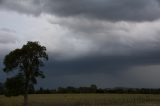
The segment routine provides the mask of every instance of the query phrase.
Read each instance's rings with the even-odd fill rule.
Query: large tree
[[[17,75],[11,78],[7,78],[5,86],[6,84],[7,93],[12,96],[12,95],[16,95],[23,94],[24,98],[24,106],[28,106],[28,97],[29,87],[32,86],[37,83],[37,77],[45,78],[43,73],[40,69],[40,67],[44,66],[44,60],[48,60],[48,56],[46,52],[46,47],[42,46],[37,42],[33,42],[29,41],[26,45],[23,45],[23,47],[19,49],[16,49],[12,51],[7,55],[5,56],[4,61],[4,67],[5,65],[4,72],[6,72],[7,73],[13,71],[17,72]],[[14,86],[15,83],[17,83],[17,86]],[[21,91],[19,91],[20,89],[18,88],[21,88]]]

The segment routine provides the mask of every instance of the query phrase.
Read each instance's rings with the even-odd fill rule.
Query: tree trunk
[[[24,92],[24,106],[28,106],[28,88],[29,82],[27,78],[26,79]]]
[[[24,98],[24,106],[28,106],[28,92],[25,91]]]

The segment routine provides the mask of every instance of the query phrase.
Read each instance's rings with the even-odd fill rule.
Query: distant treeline
[[[122,87],[110,88],[101,89],[103,88],[97,88],[97,86],[96,85],[92,85],[89,87],[78,87],[78,88],[70,86],[68,87],[60,87],[57,89],[51,90],[53,89],[45,89],[41,88],[38,90],[36,90],[36,93],[39,94],[47,94],[62,93],[100,93],[104,94],[103,93],[105,94],[110,93],[115,94],[113,93],[118,94],[160,94],[160,89],[156,89],[142,88],[126,88]]]
[[[160,94],[160,88],[156,89],[146,88],[127,88],[123,87],[109,88],[101,89],[103,88],[98,88],[96,85],[92,84],[91,86],[87,87],[77,87],[79,88],[71,86],[65,87],[60,87],[56,89],[45,89],[41,87],[41,88],[35,90],[33,86],[31,87],[30,88],[29,93],[32,94],[54,94],[61,93],[59,94],[64,93],[62,94],[67,93],[74,93],[72,94],[76,93],[74,94],[83,93],[103,93],[101,94],[105,93],[104,94],[110,93],[115,94]],[[3,93],[4,95],[5,89],[2,83],[0,83],[0,92],[1,96]]]

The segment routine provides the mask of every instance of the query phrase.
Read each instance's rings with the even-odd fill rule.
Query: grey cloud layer
[[[16,43],[14,42],[16,42],[18,38],[16,36],[16,32],[12,30],[6,28],[2,28],[1,30],[0,28],[0,44]]]
[[[35,0],[2,0],[1,3],[2,8],[6,8],[14,10],[25,13],[34,14],[39,14],[43,12],[54,14],[57,14],[64,17],[59,17],[56,19],[50,20],[51,24],[56,24],[60,26],[61,30],[67,29],[66,33],[62,35],[55,35],[53,33],[40,39],[39,40],[43,42],[47,42],[51,50],[52,54],[59,58],[60,57],[64,58],[69,57],[69,58],[76,57],[91,56],[89,55],[98,56],[112,56],[123,55],[121,56],[127,55],[132,56],[151,51],[159,50],[160,44],[160,39],[159,34],[160,30],[159,26],[160,20],[156,20],[151,22],[128,22],[129,19],[131,21],[150,20],[159,19],[158,13],[156,13],[160,11],[159,6],[159,0],[146,1],[148,0],[136,0],[132,1],[126,0],[121,0],[121,3],[117,0],[67,0]],[[92,20],[84,17],[71,17],[74,16],[78,16],[81,15],[88,17],[88,16],[92,16],[96,19]],[[137,13],[140,15],[133,17],[129,15],[131,14],[136,15],[134,14]],[[105,21],[108,20],[116,20],[119,22],[113,22]],[[2,37],[3,42],[6,37]],[[121,20],[127,20],[127,21],[119,21]],[[100,20],[102,18],[106,20]],[[55,47],[57,49],[51,49]],[[70,17],[65,17],[66,16],[72,16]]]
[[[160,42],[160,35],[159,37],[160,27],[159,29],[160,22],[159,20],[152,22],[143,22],[139,23],[131,22],[110,22],[95,20],[91,20],[79,18],[64,18],[59,21],[49,20],[53,24],[58,24],[68,29],[69,31],[74,32],[72,37],[76,39],[76,38],[79,39],[84,38],[81,40],[85,39],[87,42],[91,42],[86,45],[87,49],[86,55],[90,55],[94,54],[99,55],[131,55],[138,54],[142,52],[146,52],[150,51],[159,50],[160,45],[159,40]],[[63,49],[67,49],[67,46],[66,48]],[[71,52],[74,53],[74,52],[75,51]],[[78,52],[81,53],[81,51]]]
[[[37,15],[43,13],[57,14],[57,15],[65,17],[66,16],[72,17],[77,16],[82,16],[95,19],[99,19],[117,21],[123,21],[121,20],[130,21],[150,21],[155,20],[160,18],[160,11],[159,0],[120,0],[122,1],[116,0],[13,0],[1,0],[1,4],[0,7],[2,8],[6,8],[11,10],[15,10],[22,13],[25,13]]]
[[[47,8],[48,12],[55,13],[61,16],[77,16],[81,15],[87,17],[99,19],[109,20],[118,21],[124,20],[131,21],[138,21],[153,20],[158,19],[160,15],[159,16],[160,11],[159,10],[160,8],[158,3],[157,0],[148,0],[150,1],[142,0],[136,0],[132,1],[128,0],[120,0],[122,1],[116,0],[80,0],[82,1],[76,0],[54,0],[50,0],[47,2],[45,3],[51,8]]]
[[[13,0],[15,1],[11,0],[1,0],[0,3],[0,7],[1,9],[5,9],[20,12],[18,13],[30,14],[37,15],[41,14],[41,7],[40,0]]]

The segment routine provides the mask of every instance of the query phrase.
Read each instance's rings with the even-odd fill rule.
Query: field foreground
[[[39,94],[35,95],[30,95],[29,98],[29,106],[160,106],[160,95],[156,95],[146,94],[147,95],[141,94]],[[2,96],[0,96],[0,106],[23,106],[23,98],[22,96],[9,98]]]

